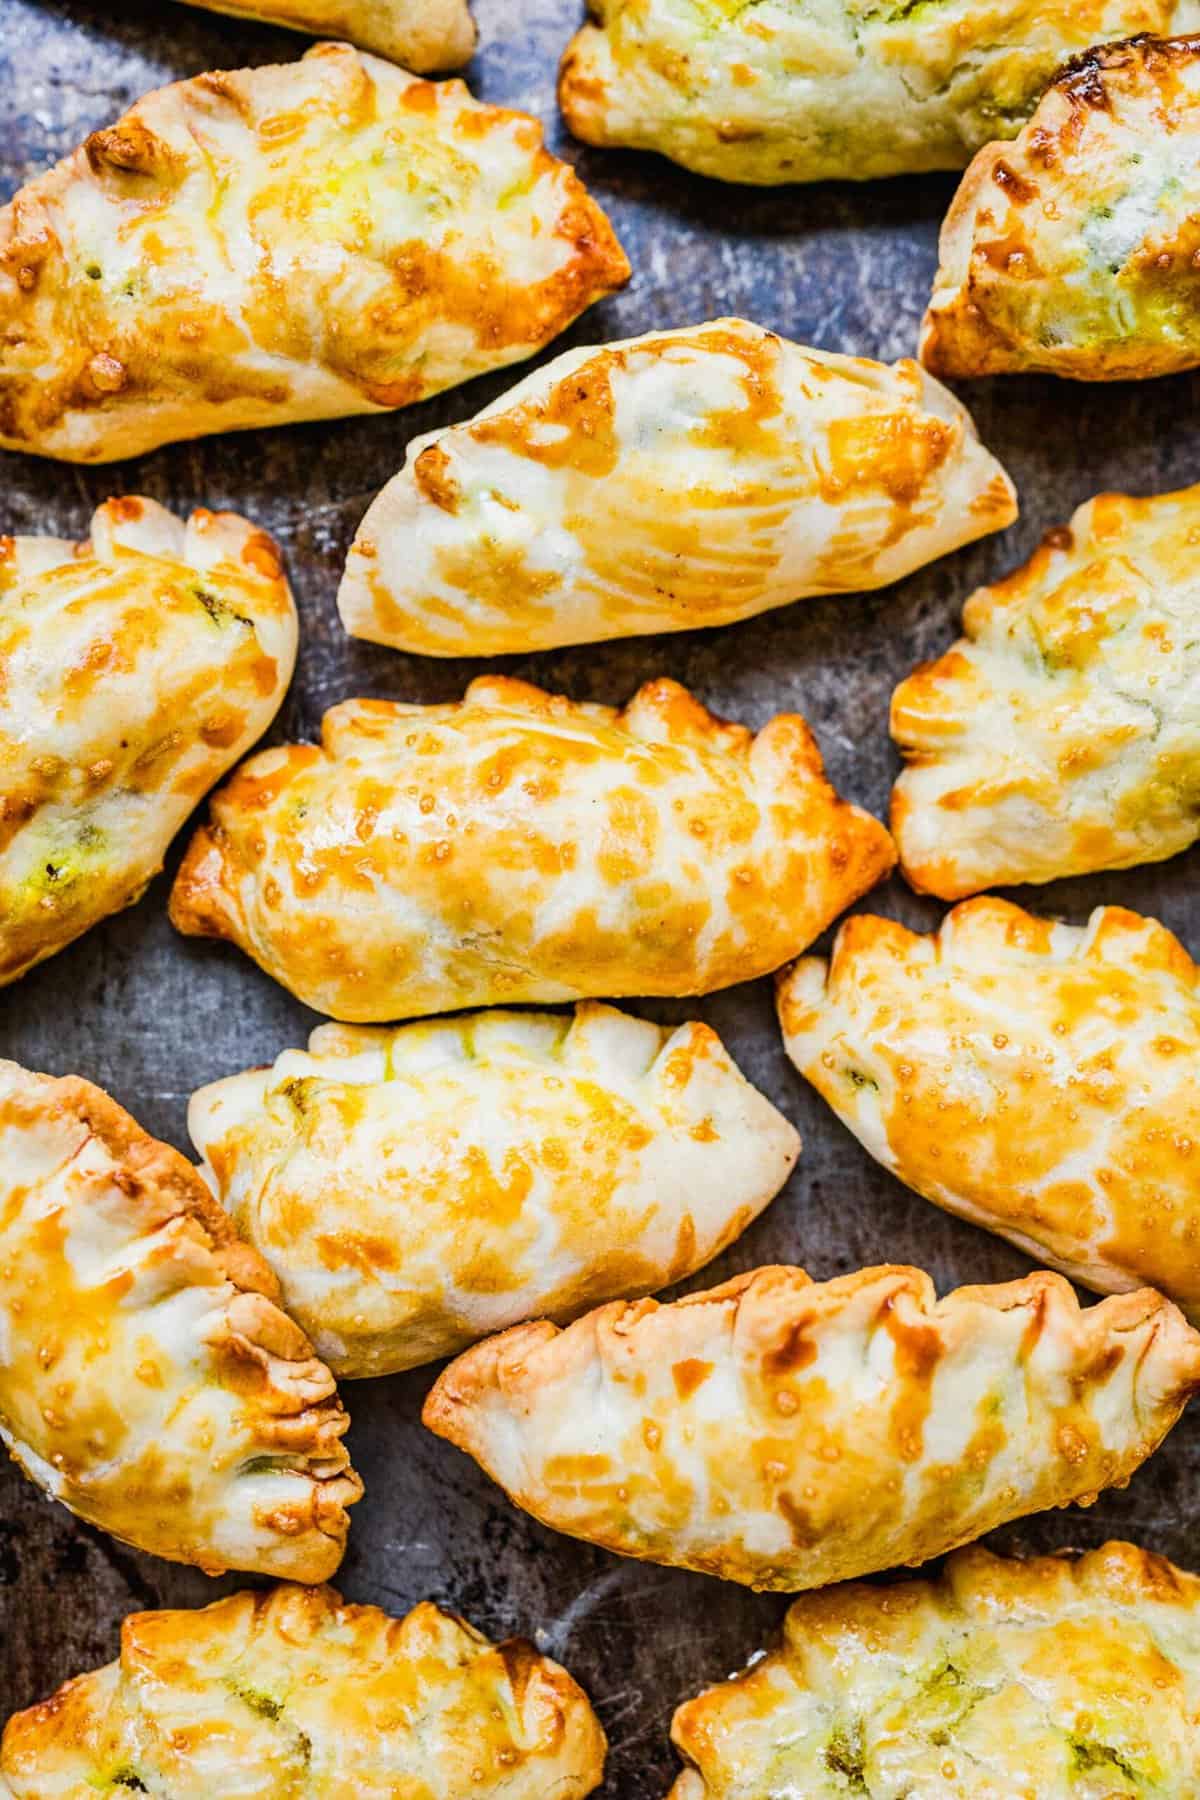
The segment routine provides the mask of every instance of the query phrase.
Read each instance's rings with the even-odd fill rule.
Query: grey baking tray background
[[[577,697],[621,703],[644,678],[669,673],[718,711],[756,726],[780,709],[800,709],[815,728],[833,779],[846,795],[882,813],[896,764],[886,731],[888,695],[899,677],[950,642],[970,588],[1010,568],[1080,501],[1101,489],[1164,490],[1200,476],[1195,379],[1092,388],[1021,379],[976,385],[968,394],[984,438],[1017,478],[1024,510],[1017,526],[878,595],[802,603],[741,626],[505,660],[509,671]],[[366,1483],[338,1584],[349,1597],[400,1613],[426,1595],[459,1610],[490,1634],[525,1633],[565,1662],[590,1691],[613,1744],[606,1795],[658,1800],[677,1768],[666,1734],[674,1704],[755,1652],[783,1613],[784,1599],[616,1558],[546,1531],[515,1510],[468,1460],[422,1430],[417,1419],[430,1371],[347,1387],[351,1450]],[[700,180],[651,157],[587,151],[565,136],[553,102],[556,59],[579,18],[577,0],[477,0],[481,47],[468,73],[476,94],[533,111],[612,216],[636,271],[627,291],[592,310],[550,351],[737,312],[808,344],[891,359],[911,352],[934,266],[937,226],[955,185],[952,177],[772,190],[738,189]],[[509,371],[389,417],[208,439],[98,470],[1,455],[0,531],[84,535],[92,506],[114,492],[144,492],[181,511],[200,503],[242,510],[281,540],[303,616],[298,675],[272,737],[312,737],[327,706],[354,693],[429,702],[454,699],[486,663],[419,660],[349,640],[333,607],[338,572],[357,521],[416,433],[467,417],[517,378]],[[164,901],[185,835],[143,901],[0,995],[0,1053],[49,1072],[80,1072],[109,1089],[152,1131],[186,1149],[185,1104],[193,1087],[302,1042],[316,1019],[232,948],[181,939],[168,927]],[[1020,1254],[913,1196],[875,1166],[784,1062],[766,981],[693,1002],[645,1004],[661,1020],[703,1015],[804,1134],[805,1150],[788,1190],[695,1287],[767,1261],[799,1261],[820,1278],[877,1261],[915,1261],[942,1286],[1013,1277],[1030,1266]],[[212,68],[290,59],[304,39],[156,0],[0,0],[0,154],[4,197],[157,84]],[[115,1653],[120,1617],[142,1607],[201,1604],[237,1587],[133,1552],[69,1517],[6,1465],[0,1472],[0,1718]],[[1200,1415],[1186,1419],[1127,1491],[996,1534],[1001,1547],[1028,1550],[1094,1545],[1117,1533],[1195,1567],[1194,1516],[1200,1497]],[[1077,922],[1103,901],[1151,912],[1200,948],[1196,851],[1163,866],[1021,892],[1022,901]],[[894,881],[866,904],[928,929],[941,913]]]

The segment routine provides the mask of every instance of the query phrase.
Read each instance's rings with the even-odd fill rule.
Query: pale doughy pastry
[[[939,1579],[886,1586],[844,1586],[796,1600],[786,1616],[781,1645],[738,1676],[709,1689],[677,1709],[671,1736],[689,1766],[671,1790],[671,1800],[845,1800],[901,1800],[1181,1800],[1195,1792],[1200,1745],[1200,1579],[1130,1544],[1114,1542],[1079,1558],[1004,1559],[978,1547],[953,1554]]]
[[[1196,967],[1179,942],[1156,921],[1114,907],[1097,909],[1083,930],[1037,918],[1002,900],[981,898],[953,909],[935,936],[917,936],[893,921],[858,914],[839,931],[831,963],[807,957],[780,981],[779,1008],[788,1054],[878,1162],[934,1203],[999,1233],[1088,1286],[1114,1292],[1151,1282],[1200,1322],[1200,1166],[1200,997]]]
[[[943,657],[916,670],[894,693],[891,732],[909,765],[894,787],[891,821],[905,875],[916,889],[953,900],[994,885],[1033,882],[1163,859],[1189,847],[1200,833],[1200,495],[1200,486],[1146,499],[1104,493],[1078,509],[1067,527],[1051,531],[1025,567],[968,599],[962,637]]]
[[[0,984],[13,980],[109,914],[134,902],[160,868],[168,844],[203,795],[263,733],[281,704],[295,662],[297,627],[293,602],[271,539],[237,515],[196,511],[185,524],[151,500],[127,496],[99,507],[84,544],[49,538],[0,536]]]
[[[195,1170],[175,1151],[151,1138],[109,1097],[81,1078],[52,1079],[0,1061],[0,1438],[31,1479],[82,1517],[143,1550],[217,1572],[232,1567],[306,1581],[325,1580],[342,1560],[349,1507],[362,1491],[341,1440],[348,1424],[328,1369],[275,1301],[278,1286],[260,1257],[239,1238]]]
[[[921,358],[929,369],[952,378],[1034,370],[1087,381],[1166,375],[1200,365],[1200,37],[1168,41],[1144,38],[1090,50],[1062,68],[1016,142],[983,148],[967,171],[942,228],[938,274],[921,333]],[[1186,28],[1200,24],[1190,5]]]
[[[188,0],[192,4],[223,13],[347,41],[422,75],[458,69],[470,58],[476,42],[476,31],[466,0],[245,0]]]
[[[0,1744],[0,1793],[15,1800],[89,1800],[132,1790],[176,1800],[456,1800],[583,1800],[602,1779],[606,1745],[603,1732],[584,1693],[566,1671],[521,1639],[494,1645],[459,1619],[425,1601],[400,1621],[372,1606],[346,1605],[333,1590],[281,1586],[268,1593],[241,1592],[199,1611],[144,1612],[123,1621],[119,1660],[69,1683],[50,1699],[11,1718]]]
[[[535,353],[595,300],[625,283],[630,269],[606,219],[569,168],[546,152],[535,119],[475,102],[461,82],[430,83],[346,45],[320,44],[294,64],[201,75],[151,93],[50,171],[29,182],[0,213],[0,446],[85,462],[130,457],[181,437],[394,408]]]
[[[764,1268],[669,1305],[613,1303],[560,1331],[548,1322],[517,1327],[466,1352],[442,1374],[425,1404],[425,1424],[473,1456],[519,1505],[549,1526],[623,1554],[706,1572],[760,1588],[798,1590],[932,1557],[1028,1512],[1094,1499],[1101,1488],[1123,1484],[1169,1430],[1200,1381],[1200,1338],[1170,1303],[1146,1288],[1081,1310],[1067,1282],[1043,1271],[1004,1286],[961,1288],[938,1301],[928,1275],[913,1268],[881,1266],[816,1285],[798,1268]]]
[[[369,639],[432,655],[501,654],[622,636],[728,623],[810,595],[876,588],[1014,519],[1017,499],[1007,475],[980,443],[964,407],[910,361],[887,364],[805,349],[738,318],[564,353],[469,421],[414,441],[403,466],[369,508],[350,551],[337,602],[348,631]]]
[[[344,702],[325,715],[321,746],[289,745],[254,757],[212,801],[211,823],[192,840],[172,894],[171,916],[183,932],[231,938],[308,1005],[339,1018],[363,1023],[493,1003],[704,992],[767,973],[795,954],[893,865],[890,837],[875,819],[839,799],[825,779],[813,736],[798,715],[779,715],[757,734],[716,719],[674,681],[649,682],[623,710],[569,701],[507,677],[472,682],[462,703],[421,706],[362,700]]]
[[[286,1051],[273,1065],[219,1081],[193,1095],[188,1127],[222,1206],[279,1277],[286,1306],[339,1377],[386,1374],[451,1354],[480,1337],[531,1317],[568,1319],[603,1300],[646,1293],[689,1276],[739,1235],[785,1182],[799,1151],[799,1137],[779,1112],[743,1078],[711,1028],[695,1022],[671,1030],[590,1001],[568,1016],[496,1011],[392,1029],[324,1025],[313,1033],[308,1052]]]
[[[577,34],[565,52],[560,73],[560,101],[571,131],[589,143],[657,150],[703,175],[754,184],[872,177],[962,167],[981,145],[1015,135],[1063,58],[1098,42],[1147,31],[1184,31],[1200,26],[1197,0],[940,0],[938,4],[890,6],[859,0],[589,0],[594,19]]]

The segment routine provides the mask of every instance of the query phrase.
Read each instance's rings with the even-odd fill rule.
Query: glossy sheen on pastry
[[[630,268],[607,222],[570,169],[544,150],[540,125],[526,115],[482,105],[457,81],[433,84],[345,45],[320,44],[292,64],[204,75],[158,90],[22,191],[0,213],[0,446],[86,462],[129,457],[182,437],[395,408],[534,353],[595,300],[625,283]]]
[[[520,1639],[497,1645],[427,1601],[398,1621],[374,1607],[344,1604],[333,1590],[281,1586],[268,1593],[241,1592],[199,1611],[144,1612],[124,1620],[118,1661],[69,1683],[47,1701],[13,1717],[0,1744],[0,1792],[14,1800],[88,1800],[133,1790],[180,1800],[487,1800],[582,1800],[602,1779],[606,1740],[586,1697],[566,1671]]]
[[[194,836],[171,897],[172,919],[183,932],[230,938],[307,1004],[337,1018],[363,1023],[484,1005],[634,994],[691,995],[752,978],[780,966],[891,868],[895,856],[884,827],[834,794],[809,729],[797,715],[779,715],[757,734],[716,719],[674,681],[646,684],[623,711],[569,700],[502,676],[472,682],[462,703],[425,706],[353,699],[325,714],[321,746],[295,745],[265,752],[247,763],[213,801],[210,824]]]
[[[950,912],[936,936],[917,936],[893,921],[858,914],[838,934],[831,963],[806,957],[780,982],[780,1017],[790,1058],[877,1160],[928,1199],[995,1232],[1094,1289],[1116,1292],[1151,1282],[1200,1322],[1200,1099],[1194,1072],[1200,1057],[1200,995],[1196,965],[1162,925],[1117,907],[1097,909],[1082,930],[1032,916],[1007,902],[988,898],[964,903]]]
[[[424,1423],[472,1455],[519,1505],[549,1526],[618,1552],[770,1589],[805,1589],[936,1555],[1030,1512],[1093,1499],[1102,1488],[1123,1484],[1168,1431],[1200,1381],[1200,1338],[1170,1303],[1148,1289],[1105,1300],[1083,1312],[1065,1280],[1043,1271],[1004,1286],[962,1288],[939,1301],[925,1272],[903,1267],[872,1268],[816,1285],[799,1269],[768,1267],[665,1306],[650,1300],[599,1308],[562,1332],[547,1322],[520,1326],[467,1351],[442,1374],[425,1404]]]
[[[495,1011],[395,1029],[325,1025],[314,1031],[308,1053],[287,1050],[273,1065],[216,1082],[192,1096],[188,1126],[220,1202],[280,1279],[285,1305],[338,1376],[379,1375],[452,1354],[476,1339],[531,1317],[570,1318],[605,1299],[643,1294],[689,1276],[738,1236],[783,1185],[799,1153],[799,1137],[779,1112],[743,1078],[711,1028],[695,1022],[671,1030],[590,1001],[569,1016]]]
[[[1004,1559],[976,1546],[953,1554],[939,1579],[887,1586],[847,1585],[797,1600],[787,1613],[781,1645],[741,1674],[684,1704],[675,1714],[671,1737],[689,1766],[671,1790],[671,1800],[769,1800],[794,1795],[809,1800],[900,1800],[1180,1800],[1194,1791],[1200,1750],[1200,1579],[1130,1544],[1114,1542],[1079,1558]]]
[[[1025,566],[966,602],[963,637],[938,661],[923,665],[894,692],[891,732],[909,765],[893,789],[892,824],[905,874],[916,889],[954,900],[994,885],[1033,882],[1162,859],[1188,848],[1200,834],[1200,561],[1200,491],[1200,486],[1143,500],[1104,493],[1077,510],[1068,526],[1051,532]]]
[[[0,1438],[31,1479],[83,1518],[141,1549],[217,1572],[230,1567],[308,1581],[325,1580],[340,1562],[348,1524],[345,1510],[362,1492],[341,1440],[348,1424],[328,1369],[275,1301],[278,1289],[265,1263],[237,1235],[195,1170],[171,1148],[149,1137],[107,1094],[77,1077],[55,1080],[0,1061]]]
[[[864,0],[751,0],[751,4],[710,4],[708,0],[590,0],[594,19],[569,44],[560,71],[560,102],[572,132],[589,143],[657,150],[703,175],[753,184],[874,177],[960,167],[988,140],[1015,135],[1063,57],[1102,41],[1140,32],[1194,29],[1200,22],[1197,0],[1004,0],[945,0],[930,6],[875,7]]]
[[[168,844],[200,799],[261,735],[278,710],[295,662],[297,626],[293,602],[271,539],[236,515],[196,511],[185,524],[151,500],[127,496],[99,507],[85,543],[35,537],[0,537],[0,984],[11,981],[109,914],[134,902],[161,866]]]
[[[371,505],[350,551],[338,601],[351,633],[426,655],[502,654],[630,635],[729,623],[806,596],[880,587],[1016,517],[1013,484],[981,443],[963,406],[910,361],[888,365],[801,348],[742,319],[720,321],[563,354],[468,422],[414,441],[403,467]]]
[[[227,0],[189,0],[210,10],[350,42],[423,76],[459,68],[470,58],[476,42],[476,32],[466,0],[256,0],[241,5]]]
[[[972,161],[942,228],[939,271],[921,334],[921,359],[934,372],[955,378],[1034,370],[1086,381],[1161,376],[1200,365],[1200,37],[1182,37],[1169,42],[1147,38],[1088,51],[1063,68],[1014,144],[991,144]],[[1190,5],[1187,26],[1200,24]]]

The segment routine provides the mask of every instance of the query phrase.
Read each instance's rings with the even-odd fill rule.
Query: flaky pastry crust
[[[245,0],[188,0],[188,3],[233,16],[248,18],[332,39],[345,40],[422,76],[462,68],[474,51],[477,35],[467,0]]]
[[[688,1767],[671,1790],[671,1800],[764,1800],[787,1793],[813,1800],[894,1800],[901,1795],[942,1800],[1151,1800],[1191,1793],[1200,1754],[1200,1579],[1128,1543],[1112,1542],[1088,1554],[1011,1561],[977,1547],[954,1553],[939,1578],[883,1587],[845,1586],[797,1599],[787,1614],[781,1646],[742,1673],[679,1707],[671,1734]]]
[[[1077,509],[1068,526],[1053,529],[1023,568],[970,596],[964,612],[964,636],[939,660],[920,666],[892,695],[891,731],[908,765],[892,792],[891,824],[906,877],[916,889],[954,900],[994,885],[1033,882],[1159,860],[1188,848],[1200,834],[1200,719],[1194,699],[1200,675],[1200,486],[1144,499],[1104,493]]]
[[[459,1619],[425,1601],[400,1621],[371,1606],[346,1605],[332,1589],[281,1586],[268,1593],[241,1592],[202,1610],[147,1612],[125,1618],[118,1661],[69,1683],[50,1699],[12,1718],[0,1743],[0,1792],[14,1800],[87,1800],[132,1789],[177,1800],[212,1800],[235,1793],[259,1800],[476,1800],[583,1800],[602,1779],[606,1745],[603,1732],[584,1693],[566,1671],[521,1639],[494,1645]]]
[[[0,537],[0,985],[15,979],[109,914],[134,902],[161,867],[168,844],[198,801],[262,734],[278,709],[294,667],[297,617],[274,542],[237,515],[197,510],[185,524],[151,500],[131,496],[106,502],[93,516],[90,537],[81,543],[42,537]]]
[[[570,1318],[606,1299],[643,1294],[689,1276],[739,1235],[784,1183],[799,1153],[799,1137],[781,1114],[745,1080],[713,1031],[699,1022],[663,1028],[592,1001],[568,1016],[495,1011],[395,1029],[325,1025],[313,1032],[308,1052],[286,1051],[273,1065],[216,1082],[192,1096],[188,1126],[220,1202],[279,1277],[286,1306],[338,1377],[384,1374],[452,1354],[479,1338],[531,1317]]]
[[[942,228],[937,278],[921,331],[921,359],[934,373],[955,378],[1034,370],[1080,380],[1114,380],[1165,375],[1198,366],[1200,349],[1200,36],[1145,37],[1088,50],[1062,68],[1015,143],[989,145],[971,162]]]
[[[546,152],[535,119],[475,102],[461,82],[430,83],[343,44],[319,44],[293,64],[208,74],[155,91],[47,173],[32,180],[0,214],[0,446],[83,462],[130,457],[179,438],[394,408],[533,354],[595,300],[626,282],[630,268],[605,217],[569,168]]]
[[[893,866],[891,839],[875,819],[838,798],[824,777],[818,748],[801,717],[781,714],[757,734],[717,719],[674,681],[652,681],[622,710],[571,701],[504,676],[473,681],[461,703],[426,707],[365,700],[346,701],[325,715],[321,747],[293,744],[250,760],[212,802],[211,823],[195,834],[171,895],[171,917],[183,932],[230,938],[306,1003],[339,1019],[368,1022],[497,1003],[704,992],[768,972],[794,954]]]
[[[874,177],[962,167],[981,145],[1016,134],[1064,56],[1130,33],[1185,31],[1200,26],[1197,0],[993,0],[938,0],[938,4],[881,4],[876,0],[747,0],[589,0],[593,18],[569,44],[560,68],[559,99],[571,131],[588,143],[656,150],[703,175],[752,184]]]
[[[961,1288],[939,1300],[927,1274],[912,1268],[882,1266],[816,1285],[798,1268],[764,1268],[665,1306],[651,1300],[600,1308],[562,1331],[547,1323],[520,1326],[466,1352],[441,1375],[425,1404],[424,1423],[475,1458],[515,1502],[547,1525],[626,1555],[681,1566],[763,1588],[797,1591],[932,1557],[1032,1511],[1093,1500],[1104,1487],[1124,1484],[1170,1428],[1200,1381],[1200,1339],[1172,1304],[1148,1289],[1108,1299],[1084,1311],[1062,1277],[1042,1271],[1003,1286]]]
[[[1082,930],[1035,917],[1006,902],[985,897],[956,906],[934,936],[920,936],[892,921],[859,914],[840,929],[831,962],[806,957],[779,984],[779,1013],[790,1058],[877,1160],[931,1201],[1009,1238],[1027,1252],[1103,1292],[1153,1283],[1200,1321],[1200,1101],[1192,1071],[1200,1050],[1200,999],[1196,966],[1178,941],[1159,923],[1117,907],[1099,908]]]
[[[306,1581],[325,1580],[340,1563],[348,1524],[346,1509],[362,1492],[341,1440],[348,1423],[328,1369],[277,1303],[278,1286],[265,1263],[237,1234],[195,1170],[175,1150],[149,1137],[121,1107],[89,1082],[73,1077],[58,1080],[0,1061],[0,1438],[29,1477],[80,1516],[143,1550],[217,1572],[232,1567]]]
[[[466,423],[420,438],[409,446],[406,463],[371,505],[351,547],[337,602],[351,633],[413,652],[444,656],[509,653],[637,634],[730,623],[803,597],[879,587],[1015,518],[1016,496],[1006,473],[980,443],[964,407],[909,360],[893,365],[804,349],[742,319],[720,319],[701,326],[566,352]]]

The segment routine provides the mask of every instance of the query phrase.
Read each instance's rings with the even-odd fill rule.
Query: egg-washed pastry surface
[[[341,1440],[348,1424],[328,1369],[276,1302],[277,1286],[266,1264],[235,1232],[196,1171],[173,1149],[151,1138],[108,1096],[81,1078],[52,1079],[0,1061],[0,1439],[32,1480],[83,1518],[142,1550],[217,1572],[232,1567],[306,1581],[325,1580],[341,1561],[348,1523],[346,1509],[362,1492]]]
[[[1194,1794],[1200,1751],[1200,1580],[1128,1543],[1112,1542],[1075,1560],[1057,1555],[1026,1561],[997,1557],[979,1546],[954,1553],[939,1578],[886,1586],[852,1585],[802,1597],[787,1612],[781,1645],[738,1676],[703,1692],[676,1711],[672,1738],[688,1766],[672,1788],[670,1800],[770,1800],[792,1794],[808,1800],[900,1800],[1168,1800]]]
[[[1094,1289],[1117,1292],[1150,1282],[1200,1321],[1200,1099],[1194,1074],[1200,1054],[1200,997],[1196,966],[1178,941],[1159,923],[1116,907],[1096,909],[1084,929],[1051,922],[998,899],[982,898],[955,907],[934,936],[916,935],[894,921],[857,914],[838,933],[831,962],[806,957],[780,983],[779,1013],[790,1058],[877,1160],[927,1199],[993,1231]]]
[[[293,64],[203,75],[154,92],[47,173],[32,180],[0,214],[0,446],[81,461],[109,461],[203,433],[390,409],[534,353],[596,299],[625,283],[630,269],[606,219],[571,171],[546,151],[535,119],[475,102],[460,82],[430,83],[345,45],[321,44]]]
[[[268,1593],[241,1592],[199,1611],[146,1612],[125,1618],[118,1661],[69,1683],[50,1699],[12,1718],[0,1742],[0,1793],[16,1800],[95,1800],[96,1794],[124,1796],[129,1789],[180,1800],[432,1800],[583,1800],[601,1781],[607,1744],[586,1696],[566,1671],[521,1639],[494,1645],[464,1622],[425,1601],[400,1621],[372,1606],[346,1605],[333,1590],[281,1586]]]
[[[1200,1381],[1200,1339],[1173,1305],[1149,1289],[1108,1299],[1083,1311],[1065,1280],[1043,1270],[1010,1285],[960,1288],[939,1301],[925,1272],[881,1266],[815,1285],[802,1270],[774,1266],[663,1306],[651,1300],[601,1307],[562,1331],[547,1322],[517,1327],[464,1353],[441,1375],[425,1404],[424,1423],[473,1456],[514,1501],[545,1524],[623,1554],[697,1570],[765,1589],[800,1590],[932,1557],[1027,1513],[1095,1498],[1100,1489],[1123,1484],[1168,1431]]]
[[[866,0],[668,0],[590,0],[594,19],[569,44],[560,69],[559,98],[571,131],[588,143],[657,150],[696,172],[730,181],[759,184],[872,177],[962,167],[984,143],[1016,134],[1064,57],[1099,42],[1147,31],[1166,33],[1200,27],[1197,0],[1013,0],[930,0],[929,4],[892,7]]]
[[[980,443],[966,409],[910,361],[889,365],[802,348],[744,320],[733,318],[603,346],[567,351],[468,422],[414,441],[403,467],[369,508],[350,551],[338,599],[349,632],[407,650],[437,655],[501,654],[622,636],[728,623],[803,597],[881,587],[930,560],[1013,521],[1017,499],[1006,473]]]
[[[192,4],[223,13],[347,41],[422,75],[458,69],[470,58],[476,42],[476,31],[466,0],[244,0],[188,0]]]
[[[894,788],[891,821],[905,875],[916,889],[954,900],[994,885],[1033,882],[1162,859],[1190,847],[1200,832],[1200,492],[1200,486],[1146,499],[1104,493],[1077,509],[1069,525],[1052,531],[1022,569],[971,596],[964,611],[964,636],[942,658],[922,666],[896,689],[891,706],[891,732],[908,764]]]
[[[105,917],[135,901],[161,866],[168,843],[204,794],[262,734],[278,709],[295,663],[297,629],[294,605],[272,539],[236,515],[196,511],[185,524],[151,500],[126,496],[98,508],[85,543],[38,537],[0,537],[0,984],[13,980]]]
[[[380,1375],[449,1355],[481,1337],[534,1316],[567,1319],[606,1299],[643,1294],[689,1276],[739,1235],[783,1185],[799,1152],[799,1137],[779,1112],[744,1079],[711,1028],[694,1022],[672,1030],[590,1001],[568,1016],[496,1011],[396,1029],[326,1025],[314,1031],[308,1053],[287,1051],[273,1065],[219,1081],[193,1095],[188,1126],[219,1200],[280,1280],[285,1304],[337,1376]]]
[[[956,378],[1034,370],[1085,381],[1162,376],[1200,365],[1200,36],[1167,41],[1145,38],[1091,50],[1063,67],[1016,141],[981,149],[968,170],[942,227],[937,277],[921,335],[921,360],[935,373]]]
[[[270,749],[248,762],[212,802],[211,823],[195,834],[171,895],[171,917],[183,932],[232,939],[307,1004],[337,1018],[363,1023],[480,1005],[636,994],[691,995],[749,979],[780,966],[892,867],[894,852],[884,827],[834,794],[809,729],[798,715],[779,715],[757,734],[717,719],[674,681],[651,681],[623,711],[555,696],[507,677],[472,682],[462,703],[424,706],[352,699],[325,714],[321,744]]]

